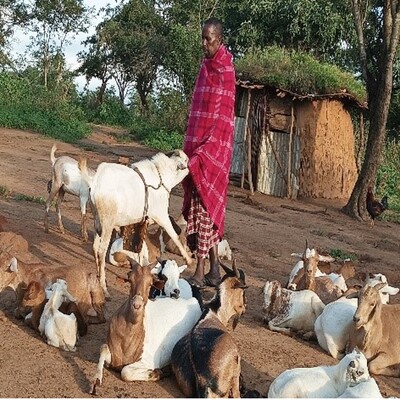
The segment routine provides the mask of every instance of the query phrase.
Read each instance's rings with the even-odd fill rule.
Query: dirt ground
[[[262,323],[262,287],[266,280],[275,279],[285,282],[295,262],[290,253],[304,250],[305,241],[323,251],[334,249],[357,253],[359,259],[358,270],[385,273],[391,285],[400,287],[399,259],[400,225],[377,220],[373,229],[366,223],[358,223],[339,212],[344,202],[315,200],[293,201],[256,194],[249,198],[247,191],[231,186],[229,190],[228,209],[226,219],[226,237],[230,243],[238,264],[246,273],[249,286],[247,293],[247,311],[233,334],[240,350],[244,380],[248,389],[257,389],[265,398],[271,382],[278,374],[289,368],[336,364],[334,360],[321,349],[316,342],[307,342],[299,338],[271,332]],[[0,294],[0,397],[62,397],[77,398],[90,397],[88,392],[101,345],[106,340],[107,324],[90,325],[88,334],[82,338],[75,353],[65,352],[47,345],[38,334],[13,317],[12,312],[15,302],[14,293],[7,289]],[[58,230],[54,208],[50,215],[50,233],[46,234],[43,227],[44,206],[36,202],[0,196],[0,224],[3,230],[19,233],[28,240],[31,252],[45,264],[77,265],[94,271],[95,267],[91,242],[83,245],[80,239],[80,212],[77,198],[67,194],[61,209],[66,232],[63,236]],[[5,187],[13,193],[47,198],[46,186],[51,172],[49,157],[54,140],[33,133],[8,129],[0,129],[0,189]],[[119,156],[130,157],[132,161],[151,156],[154,152],[150,149],[134,143],[128,145],[116,141],[119,132],[112,128],[95,127],[93,135],[76,146],[59,142],[56,155],[87,156],[92,167],[103,161],[117,162]],[[183,397],[172,376],[159,382],[139,383],[124,383],[117,373],[106,369],[102,386],[98,391],[99,397],[151,397],[156,398]],[[127,296],[128,289],[107,271],[107,278],[112,300],[107,303],[107,317],[111,316]],[[383,396],[400,396],[400,378],[376,377]],[[182,188],[178,187],[173,190],[170,207],[172,215],[178,216],[182,202]],[[93,224],[89,213],[90,239],[93,240]],[[186,276],[193,274],[193,268],[185,271]],[[400,298],[398,294],[391,302],[399,303]]]

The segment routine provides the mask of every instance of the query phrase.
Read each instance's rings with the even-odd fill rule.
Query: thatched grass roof
[[[337,66],[320,62],[305,53],[290,51],[277,47],[270,47],[263,49],[253,49],[235,63],[236,74],[239,85],[251,87],[251,85],[262,85],[276,88],[299,99],[310,98],[338,98],[352,101],[359,107],[365,108],[367,97],[365,87],[352,74],[340,70]]]

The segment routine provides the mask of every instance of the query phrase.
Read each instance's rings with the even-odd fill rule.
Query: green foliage
[[[84,111],[88,122],[113,126],[122,126],[126,127],[130,126],[132,119],[132,112],[125,105],[121,104],[120,100],[116,95],[114,89],[109,89],[104,94],[101,104],[99,104],[97,100],[98,96],[98,90],[94,91],[86,91],[80,94],[78,102]]]
[[[0,197],[7,197],[10,191],[9,190],[7,187],[0,185]]]
[[[181,149],[183,146],[183,135],[175,131],[168,131],[163,128],[161,128],[155,124],[151,124],[149,120],[136,119],[131,127],[131,134],[133,138],[142,142],[143,144],[161,151],[169,151],[177,149]]]
[[[311,56],[303,52],[290,51],[274,46],[262,50],[258,49],[252,49],[242,58],[236,62],[236,71],[240,79],[266,84],[291,91],[300,94],[326,94],[339,93],[345,91],[354,96],[358,101],[363,102],[366,100],[366,93],[363,85],[359,82],[349,73],[340,70],[337,66],[319,62]]]
[[[400,213],[400,142],[393,140],[388,140],[385,146],[382,157],[382,161],[378,171],[376,185],[376,196],[380,198],[384,195],[388,195],[389,201],[389,210],[393,212]],[[390,213],[385,212],[382,216],[382,218],[386,218]]]
[[[81,109],[67,100],[63,98],[61,94],[56,91],[50,91],[39,85],[33,84],[26,80],[7,73],[0,73],[0,126],[22,129],[31,129],[43,134],[53,137],[66,142],[75,142],[89,134],[89,128],[85,121],[84,115]]]
[[[34,196],[22,194],[15,194],[17,195],[13,196],[13,199],[17,201],[26,201],[36,203],[41,205],[45,205],[46,204],[46,200],[42,197],[38,196]]]
[[[329,255],[333,257],[337,261],[343,261],[347,259],[349,259],[352,261],[356,261],[359,259],[358,258],[357,254],[353,252],[349,252],[341,249],[331,249],[329,253]]]

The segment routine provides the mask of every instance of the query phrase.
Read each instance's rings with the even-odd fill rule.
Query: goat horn
[[[219,260],[219,262],[222,268],[224,269],[225,273],[230,274],[234,273],[234,271],[224,264],[223,264],[221,260]]]
[[[239,278],[240,278],[240,274],[236,266],[236,259],[233,259],[232,265],[233,271],[236,277]]]
[[[10,252],[8,251],[11,250],[14,244],[12,244],[6,248],[1,250],[0,253],[1,254],[6,252]]]

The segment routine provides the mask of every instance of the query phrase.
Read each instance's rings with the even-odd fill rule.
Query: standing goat
[[[205,310],[200,320],[190,332],[177,342],[173,350],[171,358],[171,365],[178,384],[185,397],[240,397],[239,382],[241,369],[238,348],[227,328],[228,321],[234,316],[233,329],[235,328],[241,315],[245,310],[245,277],[243,271],[238,271],[234,262],[232,270],[224,266],[226,273],[221,282],[214,298],[205,306]]]
[[[38,328],[40,333],[47,338],[47,343],[52,346],[68,351],[76,351],[75,345],[77,340],[77,321],[74,314],[67,315],[59,311],[61,304],[66,300],[72,302],[76,301],[68,291],[66,281],[62,279],[57,279],[57,281],[51,285],[51,295],[43,310]]]
[[[93,206],[96,234],[93,245],[93,249],[100,282],[106,296],[109,297],[106,283],[105,270],[106,255],[113,229],[143,221],[147,216],[151,222],[155,222],[166,230],[168,234],[178,247],[187,264],[191,264],[192,260],[179,240],[179,236],[175,231],[170,220],[168,211],[170,194],[173,187],[180,183],[188,173],[188,157],[183,151],[177,150],[169,156],[162,153],[158,153],[150,159],[146,159],[133,164],[130,168],[119,164],[105,163],[100,164],[94,176],[89,175],[86,164],[86,160],[81,160],[79,166],[83,177],[90,188],[90,196]]]
[[[56,206],[56,211],[58,215],[58,223],[60,231],[63,233],[65,232],[62,220],[60,207],[66,192],[79,197],[81,213],[81,235],[84,242],[88,241],[88,236],[86,222],[86,208],[89,197],[89,188],[85,181],[83,180],[76,160],[68,156],[64,156],[57,158],[55,156],[56,147],[55,143],[52,147],[50,157],[52,165],[52,178],[48,183],[48,187],[49,196],[46,201],[45,210],[45,216],[44,220],[45,232],[49,232],[48,221],[49,209],[54,198],[57,196]],[[94,171],[88,168],[87,171],[88,175],[92,176],[94,175]]]

